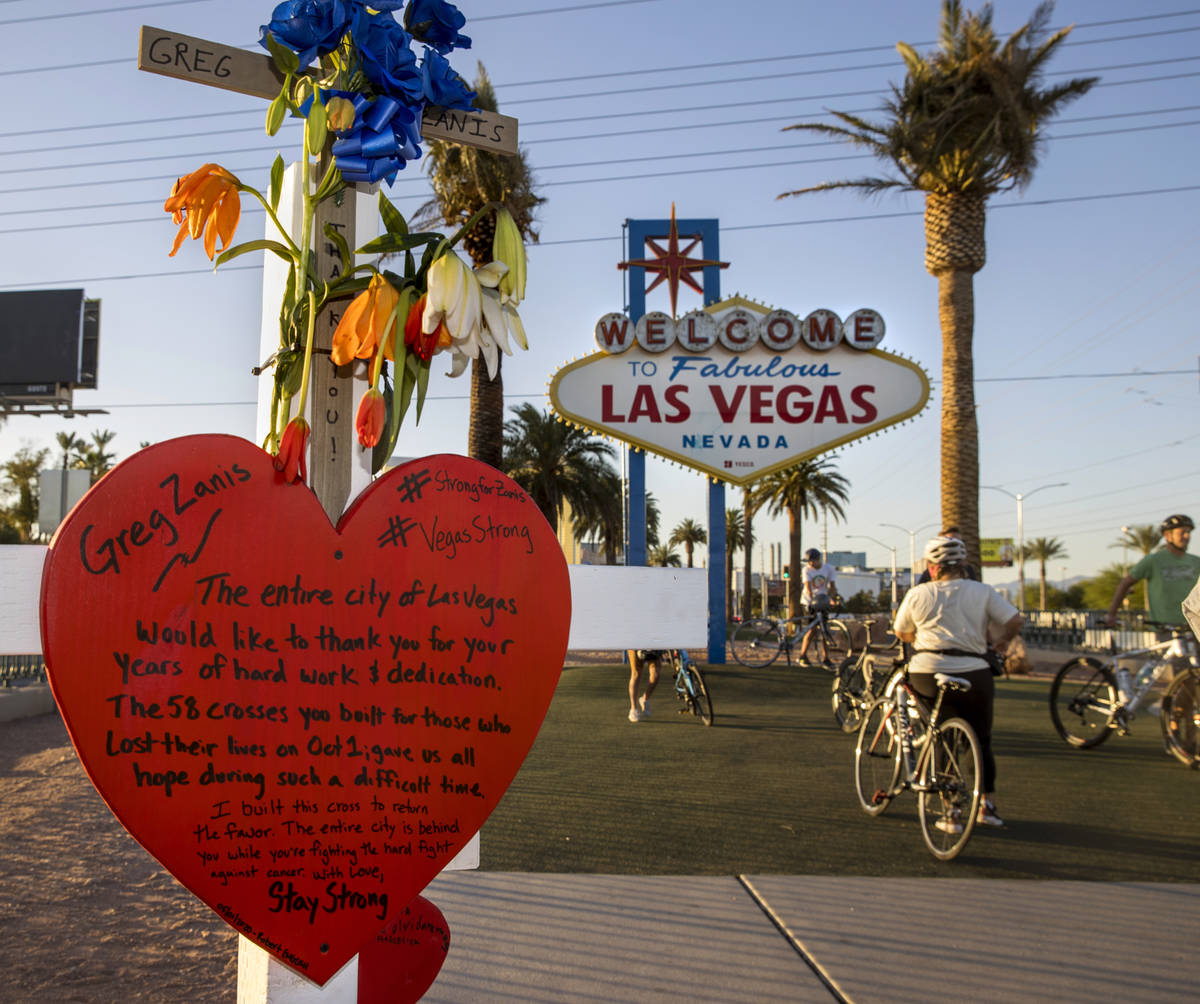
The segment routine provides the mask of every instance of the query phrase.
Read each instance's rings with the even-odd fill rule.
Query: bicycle
[[[1061,738],[1074,747],[1084,749],[1098,747],[1114,733],[1127,736],[1139,710],[1149,703],[1149,692],[1173,665],[1181,670],[1163,694],[1160,722],[1166,749],[1184,764],[1200,768],[1200,666],[1194,637],[1187,627],[1170,626],[1172,638],[1147,647],[1119,652],[1110,633],[1108,658],[1105,662],[1090,656],[1079,656],[1060,667],[1050,687],[1049,698],[1052,723]],[[1135,676],[1119,660],[1148,656]]]
[[[817,608],[806,623],[802,617],[782,621],[771,619],[757,619],[742,623],[734,630],[731,640],[732,654],[737,661],[748,668],[763,668],[775,662],[782,652],[786,657],[788,667],[792,665],[791,653],[797,642],[812,633],[806,656],[809,661],[820,664],[832,672],[848,657],[852,649],[849,631],[845,624],[831,618],[828,609]]]
[[[668,655],[674,670],[674,685],[675,693],[684,706],[678,710],[680,714],[691,714],[700,718],[705,726],[711,726],[713,722],[712,702],[705,682],[699,670],[694,666],[685,650],[671,650]]]
[[[903,675],[905,657],[893,635],[893,641],[882,645],[872,645],[869,641],[856,658],[852,655],[838,667],[832,683],[831,700],[833,716],[845,733],[857,732],[865,711],[877,698],[893,695],[899,676]]]
[[[943,673],[934,674],[939,689],[932,709],[927,710],[904,672],[893,695],[875,701],[863,717],[855,749],[855,788],[861,807],[872,816],[880,815],[901,791],[911,790],[918,794],[919,819],[926,846],[937,860],[951,860],[963,850],[973,831],[982,797],[982,753],[973,728],[961,718],[940,719],[944,695],[949,691],[967,691],[971,685],[967,679]]]

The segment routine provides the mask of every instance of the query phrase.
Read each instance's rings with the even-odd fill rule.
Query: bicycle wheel
[[[1165,743],[1168,750],[1183,763],[1193,768],[1200,768],[1200,675],[1188,670],[1180,674],[1169,686],[1162,700],[1161,723]]]
[[[867,681],[861,659],[846,659],[842,663],[834,677],[831,696],[833,715],[843,731],[847,733],[855,733],[861,723],[867,700]]]
[[[1070,661],[1060,668],[1049,690],[1050,711],[1053,724],[1060,737],[1073,746],[1080,748],[1091,748],[1103,743],[1113,731],[1115,713],[1121,704],[1115,676],[1110,668],[1090,657],[1081,657]]]
[[[692,714],[700,717],[705,726],[711,726],[713,721],[713,715],[711,699],[704,680],[698,669],[688,664],[685,670],[689,692],[689,704]]]
[[[952,718],[939,724],[933,735],[931,748],[924,758],[924,787],[919,796],[919,818],[926,845],[937,859],[945,861],[956,857],[967,843],[974,827],[982,793],[982,757],[978,741],[973,729],[962,719]]]
[[[778,658],[781,650],[781,637],[775,622],[760,619],[743,622],[735,629],[731,641],[732,654],[737,661],[748,668],[762,668],[768,666]]]
[[[863,717],[855,747],[855,783],[857,796],[863,810],[872,816],[881,814],[899,791],[898,785],[901,769],[901,752],[899,739],[893,721],[895,703],[889,700],[880,700],[873,703]]]
[[[824,635],[826,667],[834,672],[850,656],[852,649],[850,633],[848,627],[840,621],[828,621]]]

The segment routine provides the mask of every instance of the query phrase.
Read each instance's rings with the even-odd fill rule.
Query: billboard
[[[83,289],[0,292],[0,391],[9,396],[44,396],[59,388],[96,387],[99,328],[99,300],[86,300]]]
[[[874,310],[857,310],[843,320],[831,311],[817,310],[804,317],[735,297],[675,319],[652,311],[635,323],[623,314],[607,314],[596,324],[596,339],[602,350],[561,368],[552,379],[549,393],[554,410],[567,420],[733,484],[742,485],[917,415],[928,401],[930,382],[918,364],[877,348],[884,334],[883,319]]]
[[[985,567],[1009,567],[1013,565],[1016,552],[1012,538],[982,538],[980,544],[981,564]]]

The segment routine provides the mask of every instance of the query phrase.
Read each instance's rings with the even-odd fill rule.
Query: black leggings
[[[948,674],[964,678],[971,683],[971,689],[965,692],[948,691],[945,696],[941,718],[960,717],[972,727],[979,741],[983,760],[983,790],[987,795],[995,791],[996,766],[991,743],[995,686],[993,674],[988,667],[975,670],[959,671]],[[935,673],[910,673],[910,683],[931,709],[937,695]]]

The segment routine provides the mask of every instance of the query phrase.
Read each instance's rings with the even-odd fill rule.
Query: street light
[[[881,523],[880,526],[896,529],[908,534],[910,538],[910,572],[909,589],[916,585],[915,568],[915,538],[918,533],[939,525],[937,524],[928,524],[914,530],[910,530],[906,528],[895,524]]]
[[[1018,608],[1022,613],[1024,609],[1025,577],[1024,572],[1023,523],[1023,500],[1033,494],[1047,488],[1067,486],[1067,482],[1042,485],[1026,493],[1013,493],[999,486],[980,486],[987,489],[1000,491],[1016,501],[1017,505],[1018,566],[1019,578]]]
[[[896,577],[897,573],[896,548],[868,535],[858,534],[848,534],[847,537],[854,539],[867,539],[891,551],[891,609],[894,614],[898,604],[897,597],[897,588]]]

